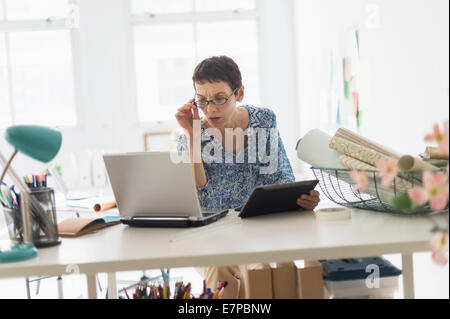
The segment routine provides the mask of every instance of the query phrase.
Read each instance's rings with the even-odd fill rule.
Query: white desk
[[[200,233],[182,241],[169,242],[177,235],[188,229],[148,228],[133,228],[123,225],[118,225],[77,238],[63,238],[62,244],[56,247],[40,249],[38,257],[27,261],[5,264],[0,264],[0,277],[18,277],[67,274],[71,266],[76,265],[80,272],[87,275],[88,283],[88,298],[97,298],[95,274],[99,272],[108,272],[109,297],[117,297],[114,272],[147,269],[256,263],[261,262],[280,262],[284,261],[365,257],[396,253],[402,254],[403,281],[405,298],[414,298],[413,268],[412,257],[414,252],[428,251],[432,225],[428,218],[406,218],[359,210],[353,210],[352,219],[344,221],[317,221],[312,212],[290,212],[263,216],[242,220],[242,223],[219,227],[233,219],[239,219],[234,211],[220,221],[199,229],[189,229]],[[206,228],[218,228],[213,231],[205,232]]]

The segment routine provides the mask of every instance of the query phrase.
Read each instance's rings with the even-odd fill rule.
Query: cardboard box
[[[297,299],[297,270],[295,264],[292,262],[288,263],[277,263],[272,269],[272,283],[273,299]]]
[[[299,299],[324,299],[324,286],[322,264],[318,261],[305,261],[303,267],[297,265],[297,273],[298,291],[298,295]]]
[[[246,270],[244,279],[246,287],[245,291],[246,293],[246,299],[272,299],[272,276],[271,269],[270,265],[266,264],[257,264],[255,265],[248,265]]]

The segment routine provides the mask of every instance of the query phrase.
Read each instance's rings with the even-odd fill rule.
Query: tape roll
[[[339,208],[330,208],[320,209],[314,212],[317,219],[322,220],[343,220],[350,219],[351,217],[351,210],[348,208],[343,207]]]

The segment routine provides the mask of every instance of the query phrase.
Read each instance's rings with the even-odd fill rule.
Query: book
[[[61,237],[76,237],[81,236],[85,234],[91,233],[104,228],[121,223],[119,216],[105,216],[98,218],[69,218],[64,220],[58,224],[58,232]]]

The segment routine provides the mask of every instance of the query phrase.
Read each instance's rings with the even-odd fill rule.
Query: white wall
[[[361,134],[400,152],[416,155],[424,151],[425,145],[423,137],[432,130],[432,125],[438,122],[442,124],[449,116],[449,1],[445,0],[297,0],[295,4],[298,52],[299,96],[299,119],[302,135],[312,128],[321,126],[320,103],[327,91],[326,75],[329,71],[327,61],[330,49],[338,49],[340,36],[347,28],[355,25],[359,26],[361,56],[371,67],[371,76],[372,106],[362,114]],[[379,14],[379,29],[375,26],[377,10]],[[321,125],[330,131],[332,127]]]
[[[259,30],[260,70],[260,87],[262,106],[269,107],[276,113],[278,128],[286,150],[287,155],[294,170],[298,169],[299,160],[297,158],[295,148],[299,133],[298,113],[297,78],[296,68],[297,60],[295,44],[294,11],[293,12],[294,5],[292,0],[272,1],[274,0],[258,0],[259,12],[259,22],[258,26]]]

